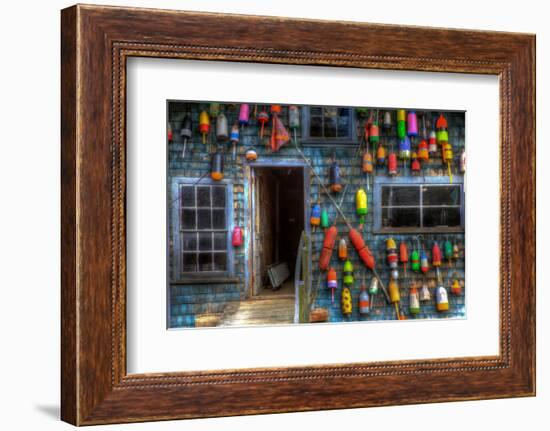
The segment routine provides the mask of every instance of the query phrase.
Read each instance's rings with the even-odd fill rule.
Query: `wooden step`
[[[295,302],[293,297],[279,298],[255,299],[231,303],[226,306],[217,326],[238,326],[261,325],[289,324],[294,322],[294,314]]]

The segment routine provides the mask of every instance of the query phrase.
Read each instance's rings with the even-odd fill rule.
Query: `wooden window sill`
[[[231,276],[216,276],[200,275],[195,276],[189,276],[183,277],[179,279],[170,281],[170,285],[187,285],[210,284],[236,284],[241,282],[241,279],[239,277]]]

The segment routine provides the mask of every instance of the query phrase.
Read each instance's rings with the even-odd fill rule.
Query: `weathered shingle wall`
[[[235,275],[242,281],[234,284],[193,285],[170,285],[170,327],[186,327],[195,325],[195,315],[206,313],[221,313],[228,302],[241,300],[245,296],[244,273],[245,251],[243,247],[235,250]],[[357,227],[358,219],[355,210],[355,191],[362,185],[366,190],[367,180],[362,172],[356,146],[343,147],[303,145],[302,149],[317,171],[325,184],[329,183],[329,167],[334,153],[341,169],[343,183],[349,185],[344,197],[342,208],[347,218]],[[195,103],[192,110],[194,129],[192,144],[188,143],[185,161],[180,157],[183,145],[179,133],[185,109],[185,104],[171,103],[169,117],[173,130],[174,140],[169,149],[169,177],[181,176],[198,178],[209,170],[210,160],[207,150],[211,147],[203,145],[197,129],[199,112],[208,105]],[[465,317],[465,287],[459,296],[450,295],[450,284],[453,277],[464,280],[464,234],[423,234],[423,243],[430,261],[433,241],[438,241],[440,248],[447,239],[459,245],[461,257],[450,265],[443,260],[441,275],[449,293],[450,311],[441,313],[435,310],[435,273],[431,268],[426,277],[432,296],[431,302],[421,304],[421,313],[414,318]],[[339,286],[334,304],[330,303],[330,290],[326,288],[326,275],[318,272],[318,261],[324,235],[319,228],[312,235],[312,247],[313,289],[318,289],[315,306],[329,309],[329,320],[335,322],[348,320],[340,311],[340,295],[342,284],[342,263],[337,258],[337,249],[333,254],[331,265],[337,270]],[[259,131],[254,119],[250,125],[241,130],[240,152],[253,145],[260,159],[301,159],[291,143],[276,153],[271,153],[266,147],[270,134],[269,126],[264,130],[264,141],[259,142]],[[370,178],[370,187],[368,191],[369,210],[363,232],[367,244],[376,258],[378,271],[384,283],[388,283],[390,271],[386,262],[386,240],[389,236],[372,233],[374,208],[372,178]],[[234,163],[231,156],[231,147],[226,144],[225,177],[233,182],[234,217],[239,219],[239,225],[243,226],[245,213],[242,155]],[[356,254],[348,240],[348,254],[355,269],[354,273],[356,281],[352,290],[354,311],[349,320],[362,320],[358,313],[358,298],[361,280],[365,277],[367,286],[373,274],[361,265]],[[464,115],[460,113],[445,113],[449,126],[449,133],[455,154],[454,167],[458,166],[459,151],[464,147]],[[412,280],[417,280],[419,289],[424,276],[412,272],[409,265],[406,278],[400,265],[401,310],[409,319],[408,306],[408,288]],[[395,307],[386,304],[381,292],[374,299],[374,306],[366,320],[387,320],[396,318]],[[321,193],[321,205],[329,210],[329,215],[332,223],[336,213],[312,174],[310,189],[310,204],[316,201]],[[424,175],[447,175],[447,170],[442,165],[440,160],[433,160],[424,167]],[[396,242],[406,241],[409,249],[409,257],[415,242],[412,235],[392,235]],[[234,110],[225,110],[230,128],[238,114],[238,104]],[[388,150],[391,144],[397,152],[396,138],[381,133]],[[347,238],[347,228],[340,217],[337,223],[338,231]],[[399,175],[406,178],[411,175],[408,169],[404,172],[400,162]],[[386,175],[386,167],[379,167],[376,172],[377,176]],[[343,192],[333,195],[339,203],[342,198]],[[286,117],[284,110],[281,118],[286,125]],[[214,135],[215,128],[213,123],[211,130]],[[170,261],[174,256],[170,252]]]

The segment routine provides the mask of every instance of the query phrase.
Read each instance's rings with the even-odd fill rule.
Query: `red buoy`
[[[351,242],[358,253],[361,260],[367,268],[373,270],[375,267],[375,260],[371,252],[359,232],[355,229],[351,229],[349,233],[349,237]]]
[[[325,231],[325,237],[323,243],[323,249],[322,249],[319,261],[319,267],[322,271],[326,270],[329,266],[338,233],[336,226],[332,226]]]

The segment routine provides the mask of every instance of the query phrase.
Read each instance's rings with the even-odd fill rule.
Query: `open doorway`
[[[253,170],[254,186],[254,229],[252,253],[253,263],[253,276],[251,288],[251,297],[294,297],[295,293],[294,280],[294,274],[300,239],[305,224],[304,168],[300,166],[255,166]]]

